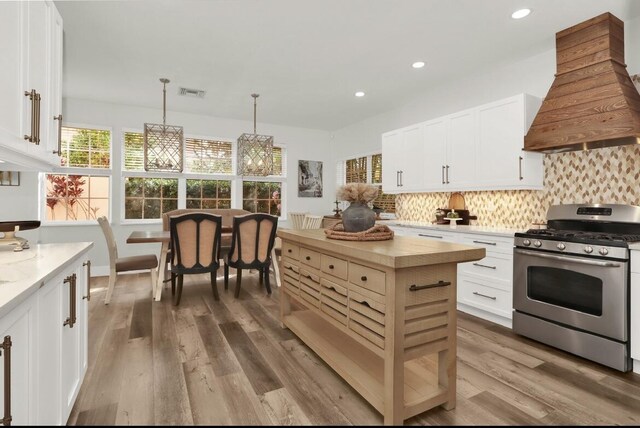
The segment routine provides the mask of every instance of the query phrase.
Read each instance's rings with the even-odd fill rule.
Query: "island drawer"
[[[348,323],[349,323],[349,329],[377,347],[383,349],[384,349],[385,341],[384,336],[377,333],[360,322],[354,318],[350,316]]]
[[[344,280],[347,280],[347,261],[323,254],[321,256],[321,270],[326,273],[337,277]]]
[[[296,281],[299,279],[299,270],[298,266],[289,262],[283,259],[282,264],[282,271],[283,275],[290,277]]]
[[[282,244],[282,255],[293,259],[298,260],[299,258],[300,247],[291,243],[285,240]]]
[[[346,325],[347,321],[348,306],[347,299],[347,291],[345,288],[324,279],[321,279],[320,304],[321,311],[343,324]]]
[[[325,296],[339,303],[345,307],[345,312],[346,314],[347,300],[347,289],[323,278],[322,278],[320,282],[321,286],[321,293]]]
[[[316,269],[320,269],[321,260],[321,256],[318,252],[305,248],[300,248],[299,257],[300,255],[300,261],[304,264],[308,265]]]
[[[490,283],[474,278],[460,275],[459,279],[458,288],[458,302],[484,310],[511,319],[512,315],[512,292],[492,287]]]
[[[284,276],[282,281],[282,285],[289,294],[295,295],[299,295],[299,282],[287,276]]]
[[[319,308],[320,302],[320,279],[317,275],[310,273],[303,269],[300,269],[300,296],[308,302],[315,306]]]
[[[386,277],[385,272],[381,271],[354,263],[350,263],[349,270],[349,282],[377,293],[384,295],[386,290]]]

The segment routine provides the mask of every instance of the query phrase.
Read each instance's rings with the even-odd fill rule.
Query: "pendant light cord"
[[[256,121],[257,101],[257,97],[259,97],[259,94],[251,94],[251,95],[254,99],[254,135],[256,135],[257,134],[256,129]]]
[[[167,126],[166,125],[166,82],[163,82],[163,125]]]

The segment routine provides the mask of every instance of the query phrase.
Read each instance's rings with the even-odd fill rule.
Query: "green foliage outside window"
[[[178,193],[178,179],[130,177],[125,177],[125,219],[159,219],[165,212],[177,209]]]
[[[61,165],[66,167],[89,168],[110,168],[110,157],[111,135],[110,131],[105,130],[85,129],[66,127],[62,127],[62,146]]]
[[[282,207],[281,206],[282,184],[278,182],[243,181],[243,209],[252,212],[257,212],[280,216]]]
[[[226,209],[231,208],[231,180],[210,180],[186,179],[186,208],[207,209]]]

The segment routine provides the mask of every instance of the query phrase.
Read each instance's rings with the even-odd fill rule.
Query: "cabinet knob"
[[[334,269],[334,265],[331,264],[327,267],[329,267],[329,269]]]
[[[306,256],[305,258],[307,261],[311,260],[311,257],[310,256]]]
[[[292,253],[292,249],[288,249],[288,253]]]
[[[367,277],[365,276],[361,276],[361,281],[367,281]]]

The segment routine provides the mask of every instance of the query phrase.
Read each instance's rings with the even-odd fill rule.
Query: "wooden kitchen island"
[[[282,239],[281,282],[281,319],[283,326],[289,328],[383,415],[385,424],[402,424],[404,420],[439,405],[449,410],[455,407],[456,391],[456,283],[457,263],[482,259],[485,255],[485,249],[418,238],[401,236],[389,241],[360,242],[326,239],[323,230],[298,230],[278,229],[278,236]],[[292,297],[298,304],[292,307]]]

